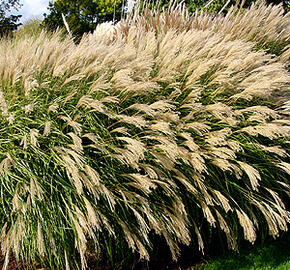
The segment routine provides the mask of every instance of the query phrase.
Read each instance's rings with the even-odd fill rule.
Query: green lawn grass
[[[290,236],[288,232],[288,235],[276,241],[268,241],[262,245],[254,246],[241,251],[238,255],[233,253],[222,256],[211,261],[206,264],[199,269],[202,270],[290,270]]]

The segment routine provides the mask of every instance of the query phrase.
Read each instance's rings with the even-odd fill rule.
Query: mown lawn
[[[290,269],[290,234],[277,241],[268,241],[262,245],[254,246],[241,251],[240,254],[235,254],[233,253],[222,256],[209,262],[200,268],[199,270],[260,270],[286,270]]]

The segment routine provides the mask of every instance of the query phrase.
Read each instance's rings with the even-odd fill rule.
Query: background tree
[[[21,15],[9,15],[7,14],[13,10],[13,9],[18,10],[21,6],[21,5],[18,0],[5,0],[0,2],[0,36],[7,34],[12,31],[17,29],[17,27],[22,24],[18,22],[21,17]]]
[[[72,33],[75,35],[80,36],[86,32],[93,31],[96,27],[98,23],[109,21],[118,20],[121,18],[122,0],[78,0],[74,1],[66,0],[57,0],[54,2],[50,2],[48,9],[50,12],[49,14],[45,14],[44,25],[51,29],[54,29],[60,26],[65,26],[62,18],[62,14],[64,15]]]

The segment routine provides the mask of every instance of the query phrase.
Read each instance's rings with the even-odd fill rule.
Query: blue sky
[[[22,7],[17,13],[21,15],[22,15],[21,21],[22,23],[31,18],[34,17],[42,18],[43,13],[47,12],[47,10],[48,4],[50,0],[20,0],[21,5],[22,3]],[[15,10],[11,13],[15,14]]]

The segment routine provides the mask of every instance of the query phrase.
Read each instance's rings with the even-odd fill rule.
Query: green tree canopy
[[[45,14],[44,24],[50,28],[50,29],[54,29],[60,26],[65,26],[62,18],[62,14],[64,15],[71,31],[75,35],[79,36],[86,32],[92,31],[96,28],[97,24],[103,22],[107,21],[120,20],[121,14],[122,0],[77,0],[73,1],[67,0],[57,0],[54,2],[50,2],[48,9],[50,12],[49,14]]]
[[[12,31],[17,29],[17,27],[22,24],[18,23],[18,22],[21,17],[21,15],[11,15],[13,14],[8,15],[8,13],[9,13],[14,9],[18,10],[21,6],[21,5],[18,0],[5,0],[0,2],[0,37]]]

